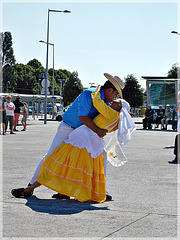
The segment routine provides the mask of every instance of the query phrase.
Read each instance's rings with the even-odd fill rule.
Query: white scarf
[[[105,146],[106,152],[107,150],[107,158],[110,163],[114,166],[117,167],[121,166],[125,163],[127,162],[127,158],[121,148],[121,146],[123,146],[127,144],[131,139],[131,135],[135,130],[136,129],[135,124],[133,120],[128,112],[130,109],[130,107],[128,103],[123,99],[121,100],[122,104],[122,108],[120,112],[120,118],[118,126],[118,130],[112,133],[110,133],[111,136],[109,141]]]

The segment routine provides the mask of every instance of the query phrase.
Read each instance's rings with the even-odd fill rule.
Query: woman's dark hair
[[[102,87],[104,88],[102,89],[106,89],[111,88],[114,90],[112,91],[117,91],[117,90],[112,83],[108,80],[109,81],[106,81]]]

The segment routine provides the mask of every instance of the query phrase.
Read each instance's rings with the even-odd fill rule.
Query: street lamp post
[[[38,82],[38,95],[40,95],[40,83],[41,79],[39,79]]]
[[[60,94],[62,97],[63,90],[63,86],[65,82],[65,79],[60,79],[60,85],[61,89]]]
[[[71,11],[66,10],[62,11],[58,10],[54,10],[48,9],[48,14],[47,29],[47,45],[46,60],[46,71],[45,86],[45,96],[44,111],[44,124],[47,124],[47,90],[48,74],[48,55],[49,39],[49,13],[52,12],[58,12],[67,13],[71,13]]]
[[[48,43],[49,45],[53,46],[53,92],[52,96],[53,100],[52,109],[52,119],[54,119],[54,107],[53,109],[54,101],[54,44],[50,43]],[[39,41],[39,42],[47,44],[47,42],[46,42],[42,40]]]
[[[40,112],[40,100],[38,95],[38,116],[39,116]],[[39,96],[40,94],[40,85],[41,79],[39,79],[38,82],[39,83],[38,86],[38,94]]]

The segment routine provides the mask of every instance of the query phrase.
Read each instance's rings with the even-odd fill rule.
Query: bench
[[[168,122],[168,126],[171,125],[173,130],[176,130],[177,128],[177,120],[176,119],[174,120],[169,120]],[[152,124],[151,124],[155,129],[156,123],[156,118],[153,118]],[[160,123],[159,125],[161,125]],[[142,123],[143,123],[143,122],[142,121]]]

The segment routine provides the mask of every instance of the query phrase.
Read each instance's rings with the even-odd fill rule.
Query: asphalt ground
[[[169,164],[168,161],[174,160],[173,148],[176,132],[169,129],[163,132],[159,129],[145,130],[142,129],[142,124],[136,124],[137,130],[133,133],[131,141],[122,149],[129,160],[124,166],[117,168],[108,163],[107,178],[108,191],[113,196],[113,201],[107,201],[101,204],[88,202],[81,203],[72,198],[69,200],[59,200],[51,198],[53,191],[43,186],[36,189],[33,196],[29,198],[14,198],[11,194],[11,189],[15,188],[24,187],[28,184],[41,158],[47,151],[55,134],[59,123],[55,121],[48,121],[46,125],[41,121],[28,121],[27,131],[21,132],[22,127],[20,125],[16,128],[20,131],[11,136],[8,131],[6,136],[0,135],[3,153],[2,172],[2,187],[3,193],[1,198],[2,214],[1,238],[6,239],[10,238],[33,239],[45,238],[50,239],[123,239],[158,238],[169,239],[173,238],[178,239],[180,235],[178,229],[179,222],[178,199],[178,180],[179,164]]]

